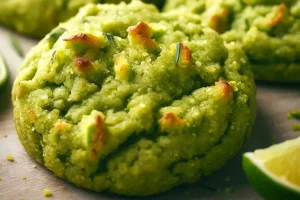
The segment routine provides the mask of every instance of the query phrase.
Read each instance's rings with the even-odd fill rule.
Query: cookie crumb
[[[22,180],[26,180],[27,179],[26,176],[22,176]]]
[[[296,131],[300,131],[300,125],[298,124],[293,124],[292,126],[292,130],[296,132]]]
[[[8,156],[6,157],[8,161],[13,162],[14,162],[14,158],[10,155],[6,155]]]
[[[48,189],[44,189],[43,192],[44,197],[51,197],[52,195],[52,191]]]

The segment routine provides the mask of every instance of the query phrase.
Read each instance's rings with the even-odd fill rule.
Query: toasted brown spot
[[[181,51],[179,60],[179,64],[186,67],[187,66],[191,63],[192,57],[190,50],[187,46],[185,46],[181,43],[180,42],[181,47]]]
[[[176,125],[175,126],[181,125],[185,122],[183,120],[178,117],[178,116],[171,112],[170,113],[166,113],[159,121],[162,126],[172,126]]]
[[[130,76],[130,74],[131,70],[127,60],[124,56],[125,55],[118,55],[114,57],[114,70],[118,79],[125,80],[129,80]]]
[[[82,72],[87,72],[92,70],[93,69],[93,65],[91,61],[88,59],[84,57],[75,57],[73,61],[73,62],[78,70]]]
[[[27,115],[30,122],[33,123],[36,119],[37,118],[36,113],[34,109],[30,109],[29,111],[28,109],[28,115]]]
[[[209,21],[209,26],[219,33],[223,33],[228,30],[229,27],[228,22],[228,17],[229,13],[228,9],[223,8],[219,13],[212,15]]]
[[[106,127],[104,121],[104,120],[99,114],[96,119],[95,129],[95,133],[92,142],[93,140],[92,147],[92,157],[96,157],[98,153],[102,150],[104,144],[107,139],[108,136]]]
[[[129,34],[129,38],[131,43],[134,45],[140,46],[150,51],[154,51],[157,50],[157,45],[155,41],[151,39],[152,35],[152,31],[151,29],[146,23],[142,22],[138,22],[138,24],[134,26],[129,27],[127,30]]]
[[[69,38],[65,39],[62,39],[66,42],[70,42],[74,43],[74,42],[86,44],[94,47],[99,47],[99,40],[96,36],[89,34],[79,33],[81,34],[78,34],[74,35]]]
[[[72,125],[68,123],[60,121],[61,122],[57,122],[54,124],[54,128],[57,132],[61,133],[65,133],[69,131],[72,127]]]
[[[226,98],[228,98],[232,95],[234,90],[233,89],[231,85],[224,79],[220,79],[217,83],[216,81],[216,86],[218,86],[221,90],[221,95]]]
[[[287,8],[285,4],[280,4],[277,9],[275,14],[271,20],[269,24],[271,27],[275,26],[284,21],[284,18],[287,12]]]

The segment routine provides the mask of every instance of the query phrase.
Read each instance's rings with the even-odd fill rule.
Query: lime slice
[[[8,78],[7,64],[6,63],[2,54],[0,52],[0,88],[5,84]]]
[[[243,157],[243,168],[248,180],[251,184],[264,199],[269,200],[285,200],[289,200],[300,199],[300,136],[299,138],[287,141],[280,144],[274,145],[266,149],[257,150],[253,153],[245,153]]]

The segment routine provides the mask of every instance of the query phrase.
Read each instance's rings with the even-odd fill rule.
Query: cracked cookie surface
[[[255,87],[252,71],[242,50],[237,45],[224,43],[221,37],[213,29],[199,27],[199,17],[189,14],[179,16],[175,13],[159,13],[155,7],[136,1],[130,4],[108,5],[89,5],[80,10],[79,14],[68,22],[61,24],[44,38],[29,54],[22,66],[13,88],[14,117],[19,138],[30,155],[60,177],[82,187],[97,191],[107,191],[127,195],[146,196],[166,191],[178,185],[196,181],[220,168],[232,157],[236,154],[251,131],[255,116]]]

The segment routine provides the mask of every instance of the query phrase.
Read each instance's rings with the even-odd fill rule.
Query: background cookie
[[[106,0],[102,1],[98,0],[50,0],[52,1],[46,0],[2,0],[0,8],[0,24],[2,24],[16,30],[17,31],[24,34],[35,37],[40,38],[44,37],[53,28],[59,24],[59,22],[63,22],[73,16],[77,13],[79,8],[89,3],[117,3],[121,2],[121,0]],[[145,0],[144,2],[156,4],[160,8],[161,8],[165,0]],[[130,0],[122,0],[126,2],[130,2]]]
[[[299,61],[300,53],[299,49],[300,43],[300,1],[296,0],[283,1],[259,0],[251,0],[205,1],[197,1],[193,0],[185,1],[178,0],[176,1],[168,1],[164,10],[177,9],[182,12],[190,12],[198,14],[202,20],[202,25],[211,27],[222,34],[223,39],[229,42],[238,42],[242,47],[249,59],[251,64],[254,68],[255,76],[257,80],[282,81],[300,81],[298,74],[300,70],[300,65]]]
[[[255,118],[255,88],[252,71],[244,54],[238,46],[230,44],[226,46],[218,34],[210,28],[201,29],[198,15],[179,15],[175,12],[159,14],[156,8],[136,1],[128,5],[90,5],[83,8],[76,17],[56,28],[41,41],[28,55],[14,84],[13,93],[14,116],[19,138],[29,154],[57,175],[79,186],[98,191],[108,191],[128,195],[149,195],[165,191],[180,184],[192,182],[210,174],[224,165],[226,161],[236,154],[250,133]]]

